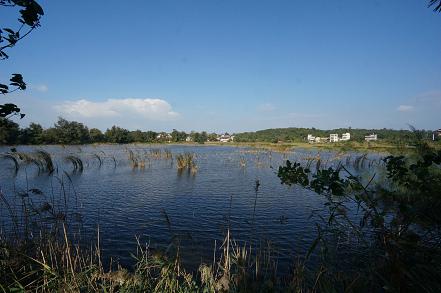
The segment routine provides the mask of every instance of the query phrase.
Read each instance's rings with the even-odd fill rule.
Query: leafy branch
[[[428,6],[430,7],[434,6],[433,10],[436,12],[441,12],[441,0],[430,0]]]
[[[31,33],[36,28],[40,26],[40,18],[44,13],[42,7],[34,0],[0,0],[0,6],[10,8],[19,7],[20,18],[17,19],[20,24],[19,28],[15,30],[9,27],[6,27],[0,30],[0,60],[4,60],[9,58],[9,56],[5,51],[10,48],[14,47],[17,43]],[[26,90],[26,85],[21,74],[16,73],[11,76],[9,85],[0,82],[0,94],[6,95],[19,90]],[[20,113],[20,109],[14,104],[6,104],[0,105],[0,118],[4,118],[8,119],[12,116],[19,115],[21,120],[25,115]],[[24,29],[26,32],[22,33]]]

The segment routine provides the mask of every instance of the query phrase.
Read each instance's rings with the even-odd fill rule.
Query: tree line
[[[0,118],[0,145],[33,144],[78,144],[101,143],[150,143],[179,142],[190,141],[198,143],[204,143],[208,141],[216,141],[219,136],[215,133],[208,133],[205,131],[188,133],[174,129],[171,133],[161,132],[136,130],[132,131],[118,126],[113,126],[104,132],[96,128],[89,128],[82,123],[74,121],[69,121],[60,117],[53,127],[45,129],[38,123],[31,123],[27,128],[20,128],[19,125],[10,119]],[[234,140],[236,142],[269,142],[273,143],[282,142],[305,142],[308,134],[321,137],[329,137],[329,134],[336,133],[340,135],[347,132],[351,133],[351,141],[364,141],[365,136],[373,133],[377,134],[379,140],[389,143],[404,142],[409,142],[413,140],[415,136],[415,130],[371,129],[359,129],[343,128],[328,130],[323,130],[312,128],[279,128],[275,129],[269,129],[252,132],[236,133]],[[418,130],[419,136],[423,139],[432,139],[432,131],[426,130]]]
[[[218,136],[213,133],[208,135],[207,132],[194,132],[188,133],[174,129],[171,133],[138,130],[130,131],[124,128],[116,126],[109,128],[104,132],[96,128],[89,128],[82,123],[74,121],[69,121],[60,117],[53,127],[45,129],[38,123],[31,123],[27,128],[20,128],[19,125],[10,119],[0,118],[0,145],[33,144],[78,144],[101,143],[132,143],[136,142],[145,143],[178,142],[186,141],[188,136],[192,142],[203,143],[210,139],[214,139]]]

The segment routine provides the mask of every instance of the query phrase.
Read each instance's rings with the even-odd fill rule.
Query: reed
[[[150,156],[154,159],[161,159],[162,155],[162,153],[161,149],[150,149]]]
[[[169,160],[173,158],[172,152],[170,150],[166,149],[164,149],[163,156],[165,159]]]
[[[16,152],[16,151],[0,154],[0,159],[6,159],[12,161],[14,164],[14,172],[16,176],[22,164],[28,165],[33,163],[38,169],[39,173],[45,173],[52,174],[55,170],[55,166],[52,159],[51,155],[47,152],[42,150],[39,150],[33,153]]]
[[[46,173],[52,174],[55,170],[54,164],[51,156],[49,153],[43,150],[39,150],[37,151],[36,152],[36,157],[40,163],[40,164],[42,167],[43,172],[48,172]]]
[[[146,163],[146,161],[145,154],[139,153],[135,153],[131,150],[128,150],[128,153],[129,161],[133,169],[139,168],[141,169],[145,169]]]
[[[178,170],[182,170],[186,169],[193,173],[197,172],[197,167],[195,159],[195,154],[193,153],[187,153],[189,152],[181,154],[176,155],[176,165]]]
[[[95,153],[91,155],[98,160],[99,165],[100,169],[103,163],[103,160],[99,154]]]
[[[84,169],[84,167],[83,162],[80,157],[74,155],[70,155],[65,158],[66,161],[71,162],[74,168],[73,172],[77,172],[82,173]]]
[[[141,244],[138,237],[136,251],[133,255],[136,263],[133,269],[125,268],[119,265],[105,268],[102,262],[102,252],[98,241],[87,250],[69,240],[68,226],[62,225],[60,229],[60,238],[46,238],[42,235],[34,240],[36,245],[33,251],[25,249],[26,244],[22,243],[12,246],[2,239],[2,249],[0,255],[0,279],[1,289],[6,292],[26,291],[39,292],[227,292],[267,292],[273,289],[281,290],[288,287],[289,283],[280,283],[272,273],[268,274],[268,270],[274,270],[277,264],[271,257],[262,257],[267,253],[254,251],[248,244],[240,244],[232,239],[231,231],[227,229],[225,237],[220,247],[215,246],[214,250],[220,250],[221,254],[210,263],[201,263],[197,271],[189,272],[182,266],[178,249],[175,254],[170,255],[150,249],[148,245]]]
[[[245,168],[247,164],[247,162],[244,156],[243,158],[242,155],[239,160],[239,163],[241,168]]]
[[[0,159],[6,159],[12,161],[14,165],[14,174],[16,175],[18,172],[20,167],[18,159],[16,154],[12,153],[3,153],[5,154],[0,154]]]

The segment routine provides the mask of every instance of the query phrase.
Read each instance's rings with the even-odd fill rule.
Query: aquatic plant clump
[[[196,164],[195,157],[196,157],[194,153],[187,153],[189,152],[181,154],[176,155],[176,165],[178,170],[181,171],[185,169],[193,173],[197,173],[198,168]]]
[[[25,165],[34,164],[38,169],[38,173],[45,173],[52,174],[56,169],[51,154],[44,150],[40,150],[30,153],[18,152],[14,149],[10,150],[12,151],[0,154],[0,159],[8,159],[14,163],[14,171],[16,176],[20,168],[23,164]]]

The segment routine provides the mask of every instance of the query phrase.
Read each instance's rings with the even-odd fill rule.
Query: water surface
[[[134,145],[105,145],[101,146],[53,146],[37,147],[21,146],[16,149],[20,152],[32,152],[41,148],[52,154],[57,170],[51,175],[40,173],[34,165],[23,165],[15,176],[12,160],[0,160],[0,186],[6,199],[18,211],[21,207],[20,192],[35,188],[43,191],[43,195],[35,196],[35,207],[47,201],[66,213],[67,219],[74,223],[73,227],[81,232],[81,242],[87,244],[96,239],[99,226],[100,245],[106,257],[111,257],[123,264],[133,264],[131,253],[135,252],[138,237],[140,242],[154,249],[170,250],[178,246],[185,262],[193,265],[212,260],[215,244],[219,248],[225,236],[226,227],[231,227],[231,237],[240,243],[248,243],[258,247],[271,247],[275,258],[287,265],[296,256],[305,254],[316,236],[317,215],[323,214],[323,197],[302,188],[282,185],[276,174],[278,168],[285,160],[306,161],[317,156],[317,151],[297,150],[281,153],[255,149],[224,146],[198,146],[172,145],[168,146]],[[195,153],[197,172],[177,171],[175,155],[186,152]],[[331,152],[320,152],[321,164],[333,165],[349,156]],[[64,160],[69,155],[80,157],[84,165],[84,172],[75,172],[71,162]],[[138,158],[146,158],[145,168],[133,168],[129,157],[130,151]],[[1,223],[4,230],[11,225],[9,214],[2,202]],[[171,151],[173,159],[153,157],[152,150]],[[2,147],[0,153],[7,152],[10,148]],[[256,197],[256,180],[259,184]],[[102,160],[101,165],[97,156]]]

